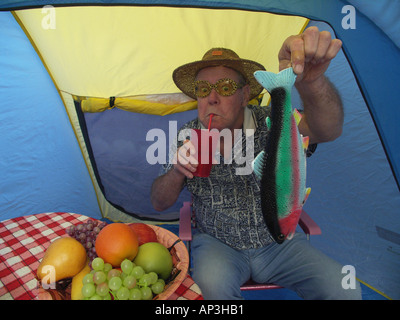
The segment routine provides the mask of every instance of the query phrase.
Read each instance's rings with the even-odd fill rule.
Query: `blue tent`
[[[93,76],[86,92],[77,85],[84,77],[58,57],[57,47],[51,48],[52,9],[56,8],[57,27],[60,32],[64,8],[74,12],[69,19],[72,25],[86,26],[69,38],[67,31],[61,35],[74,42],[69,48],[74,56],[89,60],[94,54],[85,44],[90,43],[88,35],[91,28],[100,27],[91,25],[93,18],[74,20],[81,13],[89,15],[91,10],[129,8],[129,13],[147,9],[150,23],[137,28],[138,37],[123,40],[129,54],[137,54],[143,69],[129,73],[129,79],[139,78],[153,67],[154,59],[164,62],[160,70],[167,75],[178,65],[168,65],[170,48],[162,45],[165,38],[176,47],[173,58],[184,63],[189,55],[201,55],[203,51],[189,52],[195,44],[192,34],[206,48],[213,46],[201,32],[210,35],[229,32],[219,25],[215,28],[201,28],[198,23],[209,13],[247,16],[258,22],[261,14],[286,17],[304,17],[309,25],[315,25],[343,41],[343,48],[326,73],[342,95],[345,111],[344,134],[334,142],[319,145],[316,153],[309,159],[308,184],[313,189],[305,208],[323,229],[323,235],[312,240],[316,246],[342,263],[355,266],[358,278],[372,288],[393,299],[400,299],[400,217],[400,128],[399,88],[400,80],[400,4],[395,0],[377,1],[321,1],[234,0],[218,1],[51,1],[52,7],[43,7],[42,1],[2,1],[0,5],[0,135],[0,173],[0,220],[29,214],[56,211],[75,212],[98,218],[105,217],[116,220],[142,219],[151,223],[175,222],[180,203],[163,215],[154,211],[148,201],[149,188],[159,169],[159,165],[147,163],[146,153],[154,142],[145,135],[156,127],[166,131],[196,116],[196,111],[190,106],[183,112],[152,113],[136,111],[127,113],[119,108],[108,110],[111,96],[124,97],[133,94],[126,87],[113,94],[98,92],[93,84],[98,80]],[[151,27],[162,9],[168,10],[168,14],[178,11],[179,17],[189,30],[186,38],[177,39]],[[89,97],[108,100],[104,112],[81,112],[84,101],[91,101]],[[162,91],[171,77],[156,82],[158,92],[147,92],[151,86],[134,83],[141,90],[137,95],[154,95]],[[124,69],[105,63],[97,68],[108,73],[111,87],[116,68],[123,75]],[[98,38],[105,37],[104,49],[107,54],[114,55],[112,37],[101,34]],[[267,48],[258,39],[250,44],[253,52]],[[265,31],[251,28],[250,20],[247,34],[257,36]],[[145,37],[153,39],[153,44],[140,45]],[[163,93],[175,94],[179,91],[168,87]],[[182,25],[170,21],[167,26],[172,29]],[[35,28],[35,15],[44,24]],[[303,19],[292,27],[302,28]],[[230,38],[224,43],[228,46],[236,40]],[[50,40],[42,41],[45,30]],[[79,88],[74,92],[67,91],[75,85]],[[282,31],[274,28],[271,36]],[[146,107],[155,100],[144,101]],[[179,202],[189,197],[184,193]],[[132,50],[128,43],[136,43]],[[185,108],[186,101],[179,106]]]

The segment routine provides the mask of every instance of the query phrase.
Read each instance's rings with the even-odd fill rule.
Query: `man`
[[[259,283],[272,282],[293,290],[306,299],[361,299],[360,288],[344,290],[340,284],[344,276],[340,265],[312,247],[301,233],[279,245],[274,242],[267,229],[261,212],[259,183],[253,174],[237,175],[235,169],[241,165],[234,162],[227,166],[223,161],[214,165],[208,178],[193,177],[198,163],[190,152],[192,145],[188,140],[179,145],[173,163],[165,166],[165,173],[154,181],[151,194],[153,206],[158,210],[162,211],[174,204],[185,185],[192,194],[198,230],[193,239],[192,250],[194,270],[193,277],[200,287],[205,299],[242,299],[240,286],[250,278]],[[215,48],[208,51],[201,60],[177,68],[173,75],[176,85],[186,94],[198,100],[198,118],[186,124],[182,129],[207,127],[212,114],[212,128],[231,130],[234,147],[241,140],[245,143],[247,129],[254,129],[254,157],[261,150],[268,134],[265,121],[269,108],[247,106],[248,102],[259,94],[262,88],[253,77],[253,71],[265,69],[256,62],[239,58],[233,51],[222,48]],[[286,39],[279,53],[279,65],[281,70],[292,66],[297,76],[296,85],[303,103],[304,113],[298,129],[305,136],[309,136],[311,145],[333,140],[341,134],[343,119],[341,100],[334,87],[324,75],[331,61],[341,48],[341,40],[331,39],[329,32],[321,32],[315,27],[310,27],[303,34]],[[224,140],[220,140],[218,157],[222,160],[232,158],[232,154],[224,149]],[[242,137],[234,137],[235,129],[242,129]]]

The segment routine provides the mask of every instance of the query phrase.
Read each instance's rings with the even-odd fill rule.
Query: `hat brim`
[[[258,96],[262,92],[263,88],[254,77],[254,72],[260,70],[265,70],[264,66],[254,61],[243,59],[237,60],[227,59],[225,60],[201,60],[186,64],[174,70],[173,75],[173,80],[179,89],[184,93],[195,100],[197,99],[193,91],[193,83],[197,74],[200,70],[208,67],[223,66],[236,70],[242,74],[250,87],[250,100]]]

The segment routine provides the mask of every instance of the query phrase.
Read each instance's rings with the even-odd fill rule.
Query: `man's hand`
[[[343,43],[337,39],[332,40],[329,32],[325,31],[320,32],[317,27],[309,27],[302,34],[288,37],[284,42],[278,55],[280,71],[291,66],[297,75],[296,83],[296,87],[300,95],[304,109],[304,114],[299,124],[299,130],[305,136],[309,136],[311,143],[315,143],[331,141],[339,137],[342,131],[343,121],[343,108],[340,96],[332,83],[324,75],[331,61],[337,55]]]
[[[288,37],[283,44],[278,55],[279,61],[279,67],[280,71],[284,69],[292,66],[297,76],[296,82],[311,83],[323,76],[329,65],[331,60],[335,57],[341,48],[342,42],[338,39],[331,39],[331,34],[327,31],[319,32],[318,27],[309,27],[302,34]]]
[[[193,156],[195,153],[195,148],[190,140],[185,140],[183,144],[177,151],[174,157],[174,162],[173,160],[174,165],[173,169],[182,175],[188,178],[193,178],[193,172],[195,172],[198,165],[197,159]]]
[[[156,178],[151,187],[151,201],[154,208],[158,211],[162,211],[172,206],[177,200],[184,185],[185,177],[189,178],[193,178],[193,173],[196,169],[198,165],[197,161],[194,156],[193,158],[194,148],[193,144],[188,140],[186,140],[176,153],[173,160],[173,167],[167,173]]]

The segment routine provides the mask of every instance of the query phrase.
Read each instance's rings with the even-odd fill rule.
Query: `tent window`
[[[80,102],[75,99],[75,106],[90,159],[96,178],[105,197],[111,204],[120,210],[132,216],[164,221],[169,220],[176,220],[176,215],[183,201],[189,199],[189,194],[185,192],[181,195],[176,205],[166,212],[161,214],[154,210],[150,202],[150,190],[152,181],[159,175],[161,167],[160,163],[150,164],[146,155],[148,148],[156,141],[147,141],[147,136],[150,130],[157,128],[160,139],[165,139],[166,145],[165,151],[161,149],[154,155],[161,160],[168,160],[169,148],[169,135],[176,136],[175,131],[185,123],[198,115],[196,110],[164,116],[152,115],[129,112],[116,108],[108,109],[102,112],[92,113],[83,113]]]

